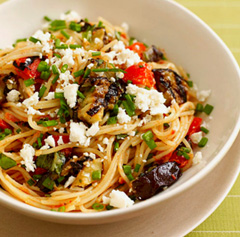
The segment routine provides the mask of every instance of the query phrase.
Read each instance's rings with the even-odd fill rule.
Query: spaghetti
[[[61,20],[51,20],[47,17],[44,31],[40,30],[28,39],[17,40],[13,48],[0,50],[0,101],[1,105],[0,118],[0,183],[3,189],[19,200],[33,206],[48,210],[63,211],[94,212],[130,206],[135,202],[149,198],[174,183],[181,176],[181,172],[191,167],[194,156],[192,148],[197,145],[203,147],[207,140],[202,131],[209,132],[206,128],[201,127],[202,119],[195,117],[196,111],[204,111],[209,114],[213,108],[209,105],[204,107],[198,100],[192,84],[184,70],[166,59],[165,52],[154,46],[148,46],[127,35],[126,23],[121,27],[113,26],[101,17],[97,23],[81,19],[74,11],[61,15]]]

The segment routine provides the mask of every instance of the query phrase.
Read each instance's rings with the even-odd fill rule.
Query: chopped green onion
[[[62,206],[58,208],[58,212],[65,212],[66,208],[65,206]]]
[[[77,95],[80,97],[78,98],[85,99],[85,97],[83,93],[79,91],[77,91]]]
[[[118,134],[120,135],[116,135],[116,139],[119,140],[126,138],[128,135],[126,134]]]
[[[193,87],[193,81],[187,80],[189,81],[186,81],[189,87]]]
[[[85,78],[88,77],[91,72],[91,69],[87,68],[87,70],[85,72],[83,77]]]
[[[18,39],[16,40],[16,44],[20,42],[26,42],[27,40],[27,38],[21,38],[23,39]]]
[[[69,10],[65,12],[65,16],[66,15],[70,14],[71,10]]]
[[[58,58],[61,58],[61,55],[56,53],[53,53],[54,56]]]
[[[60,121],[63,125],[64,124],[66,123],[66,119],[64,117],[60,117]],[[66,115],[66,110],[65,112],[65,117]]]
[[[132,81],[131,80],[127,80],[127,84],[132,84]]]
[[[190,78],[190,74],[188,73],[187,72],[187,77]]]
[[[134,42],[136,39],[133,37],[131,37],[129,41],[129,46],[131,46]]]
[[[60,31],[63,36],[68,39],[70,38],[70,36],[66,31],[62,30]]]
[[[57,38],[55,41],[55,47],[60,46],[61,42],[61,40]]]
[[[162,57],[163,60],[167,60],[167,58],[164,54]]]
[[[33,179],[35,180],[39,180],[42,176],[43,175],[33,175]]]
[[[96,170],[92,172],[92,180],[101,180],[101,170]]]
[[[48,79],[50,76],[51,72],[49,71],[42,71],[40,77],[40,78],[44,80],[48,80]]]
[[[145,88],[146,90],[150,90],[150,88],[146,86]]]
[[[84,74],[84,70],[83,69],[78,71],[77,71],[73,73],[74,77],[78,77]]]
[[[21,129],[19,128],[15,131],[19,134],[21,131]]]
[[[122,103],[124,108],[125,108],[126,111],[128,115],[132,117],[133,116],[135,115],[135,110],[132,109],[127,101],[123,101]]]
[[[52,65],[52,70],[53,74],[58,74],[59,72],[57,67],[54,63],[54,65]]]
[[[123,170],[126,175],[127,175],[131,174],[131,169],[132,169],[130,165],[123,165]]]
[[[0,140],[3,140],[6,136],[6,135],[2,133],[1,135],[0,133]]]
[[[46,71],[47,71],[51,68],[50,67],[47,63],[46,61],[41,61],[38,66],[37,69],[37,71],[41,72]]]
[[[61,69],[61,72],[64,73],[66,72],[68,68],[68,64],[64,64]]]
[[[32,148],[37,148],[38,146],[39,145],[35,142],[35,144],[34,142],[32,146],[34,147]]]
[[[128,174],[127,176],[129,180],[130,181],[134,180],[134,178],[132,174]]]
[[[101,66],[99,65],[103,64],[104,60],[100,59],[95,60],[97,61],[97,66]]]
[[[54,181],[48,177],[43,181],[42,185],[48,189],[51,190],[53,190],[54,185]]]
[[[80,32],[81,30],[81,25],[76,23],[77,22],[71,22],[69,25],[69,29],[74,30],[72,31]]]
[[[114,208],[114,207],[108,204],[106,207],[107,210],[110,210]]]
[[[94,72],[120,72],[125,73],[127,72],[123,70],[118,68],[96,68],[91,70]]]
[[[207,137],[203,137],[198,144],[199,147],[204,147],[207,143],[208,142],[208,138]]]
[[[196,105],[196,109],[194,109],[198,112],[202,112],[203,110],[203,105],[199,103]]]
[[[17,165],[16,161],[10,158],[3,154],[0,154],[0,167],[5,170],[9,169]]]
[[[59,72],[54,78],[52,81],[52,84],[55,84],[59,77]]]
[[[202,126],[201,128],[200,126],[200,130],[204,132],[206,134],[210,133],[208,132],[210,131],[206,128]]]
[[[93,92],[94,91],[96,87],[94,86],[92,86],[89,90],[89,92]]]
[[[81,48],[83,46],[75,44],[71,44],[69,45],[71,49]]]
[[[51,19],[47,16],[44,16],[44,20],[49,21],[50,23]]]
[[[100,56],[101,54],[101,52],[99,51],[97,52],[92,52],[92,56]]]
[[[68,47],[68,45],[66,44],[62,44],[58,46],[55,46],[56,49],[67,49]]]
[[[44,94],[47,88],[45,85],[42,85],[39,91],[39,98],[41,98]]]
[[[61,183],[65,178],[65,176],[60,176],[57,180],[58,183]]]
[[[98,23],[97,28],[103,27],[103,22],[102,21],[98,21],[100,22]]]
[[[33,179],[29,179],[27,182],[29,185],[30,186],[34,185],[35,183]]]
[[[62,30],[60,29],[65,29],[66,27],[66,22],[63,20],[55,20],[53,21],[52,21],[50,25],[51,27],[50,26],[49,30],[53,31]]]
[[[109,120],[108,118],[107,123],[109,125],[118,123],[117,122],[117,117],[115,116],[113,117],[109,117]]]
[[[111,116],[116,116],[118,114],[119,110],[119,106],[116,104],[115,104],[113,109],[111,113]]]
[[[92,37],[92,31],[88,30],[90,31],[87,31],[82,33],[82,37],[86,39],[88,41],[90,41]]]
[[[29,41],[34,42],[32,43],[37,43],[38,41],[41,42],[40,40],[31,36],[29,39]]]
[[[34,80],[31,78],[27,80],[24,80],[24,83],[26,87],[28,87],[34,84]]]
[[[115,31],[115,36],[117,40],[121,40],[121,32]]]
[[[40,137],[37,138],[38,146],[39,148],[42,147],[42,142]]]
[[[9,135],[12,134],[12,130],[7,128],[5,130],[4,128],[4,133],[5,135]]]
[[[134,172],[138,173],[140,169],[141,165],[140,164],[136,164],[135,169],[134,167]]]
[[[212,105],[207,104],[204,108],[203,111],[204,112],[208,115],[210,115],[214,108]]]
[[[100,210],[104,209],[104,205],[99,203],[94,203],[92,206],[92,208],[96,210]]]
[[[136,109],[136,107],[133,101],[131,96],[128,94],[127,94],[124,96],[131,110],[135,111]]]
[[[116,142],[114,144],[114,150],[116,153],[119,148],[119,144],[120,143]]]
[[[55,126],[59,124],[58,123],[56,120],[48,120],[50,121],[45,121],[41,124],[45,127]]]
[[[153,139],[153,135],[152,131],[148,130],[150,131],[148,131],[142,135],[143,140],[144,140],[151,150],[157,147],[157,146],[154,140]]]
[[[171,126],[167,123],[162,124],[164,125],[164,128],[169,128]]]

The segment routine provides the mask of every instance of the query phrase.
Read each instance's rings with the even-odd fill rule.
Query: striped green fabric
[[[175,0],[189,9],[197,15],[203,20],[220,36],[230,49],[240,65],[240,0]],[[188,237],[208,237],[231,236],[240,236],[240,175],[233,188],[223,202],[211,216],[193,231],[186,236]],[[1,4],[5,0],[0,0]]]
[[[240,65],[240,0],[175,0],[196,14],[212,28],[222,39],[230,49]],[[185,237],[209,237],[240,236],[240,175],[235,184],[230,192],[223,202],[212,215],[193,231]]]

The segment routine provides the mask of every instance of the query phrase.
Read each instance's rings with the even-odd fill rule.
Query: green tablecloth
[[[230,49],[240,65],[240,0],[176,0],[181,4],[189,9],[197,15],[203,20],[220,36]],[[195,237],[199,236],[203,237],[228,236],[240,236],[240,175],[237,181],[232,189],[221,205],[217,209],[211,216],[193,231],[186,237]]]
[[[220,36],[230,49],[240,65],[240,0],[178,0],[176,1],[188,8],[203,20]],[[203,237],[228,236],[240,236],[240,175],[233,188],[223,202],[211,216],[186,237],[194,237],[199,236]],[[5,0],[0,0],[1,4]]]

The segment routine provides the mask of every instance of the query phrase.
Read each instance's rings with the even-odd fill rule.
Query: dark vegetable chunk
[[[144,61],[149,62],[158,62],[163,59],[163,54],[156,46],[152,45],[144,54]]]
[[[156,86],[158,91],[163,93],[166,100],[165,104],[168,106],[170,105],[172,100],[175,99],[178,104],[181,104],[186,102],[187,101],[187,97],[188,87],[187,82],[179,75],[174,71],[170,69],[153,69],[154,77],[156,82]]]
[[[175,162],[168,162],[161,165],[160,165],[149,172],[144,174],[143,176],[137,178],[132,184],[133,193],[139,201],[140,200],[144,200],[149,198],[162,191],[166,187],[168,187],[175,183],[180,177],[182,173],[181,172],[180,168],[178,166]]]

